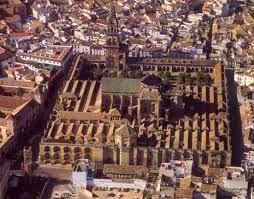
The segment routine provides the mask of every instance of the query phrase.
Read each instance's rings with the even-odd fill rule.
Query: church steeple
[[[112,0],[110,2],[110,9],[108,19],[108,31],[107,29],[108,35],[116,36],[117,35],[118,37],[118,20],[116,15],[115,6],[115,2],[116,1]]]
[[[111,0],[110,3],[110,9],[109,16],[109,20],[111,20],[114,19],[112,20],[116,19],[116,13],[115,9],[114,0]]]
[[[106,35],[106,44],[105,46],[106,50],[105,54],[106,62],[106,66],[111,70],[118,70],[119,68],[119,58],[120,48],[120,44],[118,36],[118,20],[116,14],[115,5],[115,1],[113,0],[111,0],[110,5],[110,9],[109,13],[108,20]]]

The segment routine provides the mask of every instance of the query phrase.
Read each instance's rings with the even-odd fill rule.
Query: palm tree
[[[202,84],[203,74],[204,73],[198,72],[196,76],[196,84],[199,86]]]
[[[183,84],[185,80],[185,75],[182,73],[181,72],[177,78],[177,83],[179,84]]]
[[[211,80],[212,82],[210,75],[208,74],[204,76],[204,83],[205,85],[210,86],[211,84]]]
[[[112,78],[116,78],[117,76],[117,72],[115,71],[111,73],[110,76]]]
[[[136,74],[136,78],[142,78],[143,76],[143,72],[140,70],[138,70]]]
[[[185,84],[190,85],[192,84],[192,78],[190,74],[188,73],[185,77]]]
[[[108,56],[106,59],[106,63],[107,69],[108,67],[110,71],[113,69],[115,69],[115,65],[114,58],[112,56]]]
[[[125,68],[121,71],[120,76],[120,77],[124,78],[128,78],[129,76],[128,77],[128,72],[129,70]]]
[[[110,75],[110,73],[108,69],[107,69],[103,71],[102,74],[103,77],[109,77]]]
[[[99,80],[102,76],[103,71],[99,68],[96,68],[93,72],[93,78],[97,80]]]
[[[132,69],[130,72],[129,70],[128,76],[129,74],[129,78],[134,78],[135,80],[136,76],[136,75],[134,71]]]

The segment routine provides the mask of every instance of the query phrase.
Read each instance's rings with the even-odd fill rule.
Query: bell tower
[[[118,22],[115,9],[115,4],[114,6],[115,1],[113,0],[111,0],[110,3],[110,12],[109,12],[107,28],[106,35],[106,41],[105,50],[106,48],[105,55],[106,67],[111,71],[115,71],[119,70],[120,60],[120,44],[118,36]]]

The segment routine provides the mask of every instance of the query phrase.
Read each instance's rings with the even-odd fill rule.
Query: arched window
[[[81,148],[79,147],[75,147],[74,149],[74,153],[80,153],[81,152]]]
[[[189,151],[185,151],[184,154],[184,158],[186,159],[190,159],[191,157],[191,153]]]
[[[59,160],[60,159],[60,155],[57,153],[55,153],[53,157],[54,157],[54,160]]]
[[[50,154],[49,153],[45,153],[44,158],[46,159],[44,160],[49,160],[50,158]]]
[[[81,155],[79,154],[75,154],[74,159],[75,161],[81,159],[82,159]]]
[[[109,39],[106,41],[107,45],[111,45],[111,39]]]
[[[147,154],[147,162],[148,166],[153,166],[153,151],[148,151]]]
[[[69,147],[64,147],[64,153],[68,153],[71,152],[71,148]]]
[[[50,147],[49,146],[45,146],[44,149],[45,152],[49,152],[50,151]]]
[[[202,155],[202,164],[208,164],[208,154],[204,152]]]
[[[85,147],[85,153],[91,153],[91,149],[87,147],[86,149]]]
[[[71,158],[69,154],[65,154],[64,156],[64,160],[67,161],[71,160]]]
[[[85,154],[85,159],[91,160],[91,155],[89,154]]]
[[[60,151],[60,147],[59,146],[55,146],[53,149],[54,152],[59,152]]]

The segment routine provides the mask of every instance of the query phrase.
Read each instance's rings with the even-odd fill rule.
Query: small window
[[[153,102],[152,107],[152,112],[155,112],[155,104]]]

